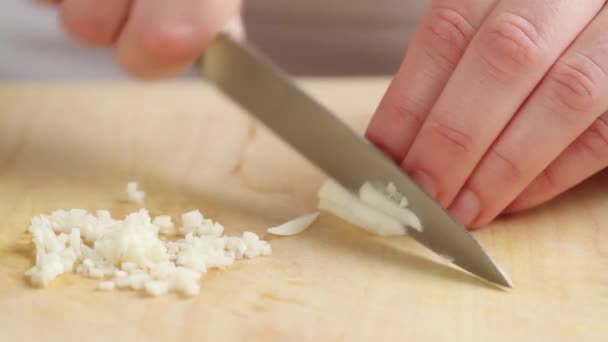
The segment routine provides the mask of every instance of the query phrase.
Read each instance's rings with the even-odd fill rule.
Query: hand
[[[94,46],[113,47],[116,60],[124,69],[134,75],[145,78],[159,78],[173,75],[190,65],[201,53],[216,33],[223,29],[230,20],[239,19],[240,0],[54,0],[44,0],[56,2],[60,7],[60,16],[65,27],[74,37],[83,42]]]
[[[564,0],[432,0],[409,47],[404,61],[381,102],[366,134],[367,138],[387,153],[431,195],[444,205],[457,220],[471,227],[479,227],[491,221],[500,213],[521,210],[544,202],[608,166],[608,101],[608,11],[604,0],[571,1]]]

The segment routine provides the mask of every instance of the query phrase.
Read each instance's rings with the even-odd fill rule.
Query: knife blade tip
[[[509,288],[513,288],[513,283],[509,276],[503,271],[500,267],[496,266],[499,276],[496,280],[497,280],[496,283]]]

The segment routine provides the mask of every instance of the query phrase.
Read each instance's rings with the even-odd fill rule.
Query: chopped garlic
[[[390,183],[383,189],[379,189],[367,183],[362,186],[357,196],[347,190],[332,180],[328,180],[319,191],[319,209],[328,211],[345,220],[370,232],[381,236],[402,235],[406,233],[406,226],[422,232],[422,226],[417,216],[407,208],[407,199],[397,192],[395,185]]]
[[[358,226],[371,233],[382,236],[391,236],[404,235],[406,231],[402,224],[396,219],[386,215],[370,207],[356,202],[349,206],[344,205],[322,198],[319,202],[319,209],[328,211],[332,213],[346,221]]]
[[[187,296],[192,296],[197,295],[200,291],[200,287],[198,283],[201,276],[201,274],[193,270],[184,267],[180,267],[176,269],[175,277],[172,280],[172,284],[171,286],[175,291]]]
[[[195,231],[198,227],[202,226],[204,217],[199,210],[193,210],[182,215],[182,222],[183,226],[182,229],[182,233],[186,234]]]
[[[407,202],[404,197],[400,202],[396,202],[391,198],[387,196],[375,187],[369,183],[365,183],[360,189],[359,196],[362,202],[386,214],[399,220],[400,223],[404,225],[415,229],[422,232],[422,227],[420,222],[416,215],[410,210],[403,206]]]
[[[169,290],[169,286],[167,282],[165,281],[161,281],[158,280],[154,281],[150,281],[144,284],[144,288],[147,294],[151,295],[152,296],[159,296],[167,294]]]
[[[137,264],[132,262],[122,262],[121,265],[121,270],[127,272],[131,272],[137,270],[138,268]]]
[[[277,235],[288,236],[295,235],[301,233],[310,227],[313,222],[317,219],[320,213],[316,212],[301,216],[275,227],[268,228],[267,231],[270,233]]]
[[[400,193],[398,191],[394,183],[390,182],[389,183],[384,189],[379,189],[387,198],[391,199],[396,202],[402,207],[407,207],[409,203],[408,202],[407,198]]]
[[[141,290],[155,297],[173,291],[191,297],[201,292],[199,282],[203,273],[212,268],[224,268],[245,257],[252,258],[261,255],[270,255],[272,251],[270,244],[251,232],[244,233],[242,237],[223,236],[224,226],[205,217],[198,209],[182,214],[182,226],[177,232],[170,216],[163,215],[157,216],[152,220],[147,210],[143,209],[127,215],[124,220],[113,219],[108,210],[99,210],[93,214],[79,208],[68,210],[57,210],[48,215],[33,216],[29,229],[36,249],[36,264],[24,273],[33,285],[45,286],[64,272],[74,272],[90,278],[105,279],[98,284],[98,290],[108,291],[115,288]],[[127,186],[127,193],[131,201],[142,203],[145,195],[136,182],[129,182]],[[161,239],[158,233],[178,236],[173,240]]]
[[[71,233],[70,236],[70,247],[75,250],[79,251],[81,246],[81,242],[80,229],[76,228],[73,228]]]
[[[138,272],[135,272],[129,276],[131,288],[134,290],[139,290],[143,289],[145,283],[151,281],[151,276],[142,270],[138,270]]]
[[[243,239],[235,237],[227,237],[226,240],[226,248],[231,254],[232,252],[233,257],[238,260],[243,258],[244,254],[247,249],[247,246],[243,240]]]
[[[127,191],[128,199],[132,202],[140,204],[143,203],[145,197],[145,193],[142,191],[138,190],[138,183],[133,181],[128,183],[127,184]]]
[[[113,281],[104,281],[99,283],[97,289],[101,291],[109,291],[114,290],[114,289],[116,285]]]
[[[152,224],[158,227],[160,233],[166,234],[170,234],[174,233],[174,228],[175,228],[174,224],[171,219],[171,217],[166,215],[162,215],[154,218]]]
[[[113,276],[116,278],[127,277],[128,275],[129,274],[125,271],[116,269],[115,271],[114,269]]]
[[[170,216],[157,216],[153,222],[147,210],[143,209],[130,214],[123,220],[114,220],[108,211],[98,211],[95,215],[78,208],[70,211],[58,210],[48,216],[42,215],[33,217],[29,228],[37,251],[36,265],[24,273],[33,285],[45,286],[64,272],[74,272],[90,278],[106,279],[98,284],[98,290],[110,290],[114,288],[130,288],[134,290],[143,290],[150,295],[157,296],[173,291],[188,296],[199,294],[201,275],[211,268],[225,268],[239,259],[272,254],[270,245],[251,232],[244,233],[242,237],[223,237],[224,227],[218,223],[204,218],[198,210],[183,214],[183,225],[192,231],[180,236],[175,240],[167,241],[160,239],[159,232],[174,229]]]
[[[121,277],[115,277],[113,280],[116,285],[116,287],[121,288],[129,288],[131,283],[131,281],[129,277],[127,276],[123,276]]]
[[[89,270],[89,275],[91,278],[95,278],[100,279],[104,277],[104,275],[103,271],[97,268],[93,268]]]

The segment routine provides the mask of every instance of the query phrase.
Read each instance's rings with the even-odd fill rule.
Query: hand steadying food
[[[404,61],[369,126],[366,136],[395,160],[428,192],[441,202],[462,223],[474,227],[486,224],[502,212],[512,212],[540,204],[604,168],[608,165],[608,116],[603,114],[608,105],[606,70],[608,38],[604,33],[604,27],[608,27],[608,11],[601,0],[580,2],[563,0],[432,0],[416,31]],[[143,1],[113,0],[102,3],[92,0],[59,0],[62,20],[71,33],[85,42],[113,47],[118,64],[134,75],[150,78],[169,76],[187,66],[200,54],[216,32],[237,15],[240,3],[236,0],[211,0]]]
[[[388,153],[431,194],[443,204],[461,223],[474,227],[486,224],[502,212],[511,212],[531,207],[545,201],[608,166],[608,115],[603,114],[608,107],[607,84],[608,56],[608,11],[603,0],[581,1],[555,0],[435,0],[422,18],[403,63],[380,105],[367,132],[367,137]]]

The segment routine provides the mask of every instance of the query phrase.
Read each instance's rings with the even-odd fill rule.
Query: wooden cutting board
[[[407,238],[382,239],[371,236],[325,213],[310,230],[297,237],[275,238],[264,235],[265,228],[315,209],[316,192],[324,176],[212,89],[196,82],[164,84],[0,84],[0,341],[56,340],[69,341],[341,341],[608,341],[608,174],[601,174],[541,208],[497,222],[474,234],[514,280],[513,290],[496,289],[449,266]],[[232,235],[250,229],[270,239],[274,255],[238,263],[226,270],[211,272],[203,278],[201,295],[190,300],[171,295],[154,299],[132,292],[96,292],[96,281],[66,274],[44,290],[29,287],[22,273],[33,264],[33,248],[25,234],[30,216],[60,208],[109,209],[117,217],[139,208],[124,201],[125,182],[138,179],[147,193],[146,207],[154,214],[166,213],[174,216],[197,207],[208,216],[223,223]],[[303,82],[307,88],[359,130],[363,130],[387,83],[385,79],[320,79]]]

